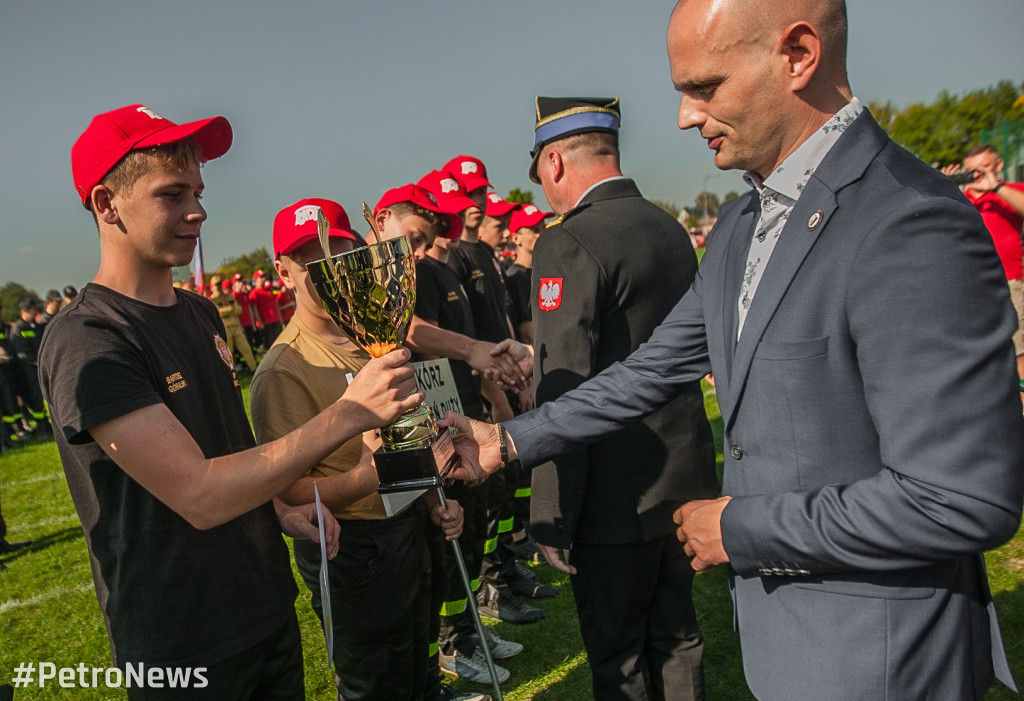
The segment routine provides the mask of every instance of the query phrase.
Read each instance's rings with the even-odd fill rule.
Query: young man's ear
[[[376,223],[378,231],[383,235],[386,224],[393,215],[392,211],[389,208],[385,207],[374,215],[374,220]]]
[[[101,221],[106,224],[115,225],[120,223],[120,217],[112,201],[114,194],[109,188],[101,184],[94,187],[90,193],[90,198],[91,208],[98,221]]]
[[[295,290],[296,288],[295,282],[288,268],[279,257],[274,260],[274,268],[284,287],[290,290]]]

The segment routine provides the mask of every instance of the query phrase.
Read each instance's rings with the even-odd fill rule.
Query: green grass
[[[0,683],[9,682],[18,663],[50,661],[59,666],[106,667],[109,663],[109,650],[101,616],[92,587],[87,550],[53,442],[28,445],[0,455],[0,495],[11,541],[34,539],[34,546],[2,558],[8,569],[0,574]],[[557,598],[537,603],[548,612],[545,621],[528,626],[497,625],[498,634],[526,645],[523,654],[501,663],[513,673],[502,689],[508,701],[582,701],[591,698],[589,673],[567,578],[544,565],[534,569],[540,579],[559,586]],[[731,627],[731,610],[724,568],[697,575],[694,598],[705,636],[705,672],[709,700],[731,701],[752,698],[743,678],[738,641]],[[1017,679],[1024,682],[1024,533],[1022,529],[1011,542],[988,555],[992,588],[1012,666]],[[302,584],[297,604],[305,654],[307,698],[334,699],[320,628],[308,604],[308,594]],[[114,690],[62,689],[51,683],[46,689],[18,689],[16,699],[123,699],[125,694]],[[706,403],[718,446],[722,429],[713,391],[706,391]],[[994,700],[1015,698],[998,683],[985,698]],[[458,681],[455,687],[482,690],[486,688]]]

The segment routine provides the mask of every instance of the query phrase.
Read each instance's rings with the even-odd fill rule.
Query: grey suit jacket
[[[677,387],[713,369],[725,427],[724,494],[734,497],[723,513],[722,528],[748,685],[760,698],[977,698],[990,685],[993,671],[1012,687],[980,553],[1011,538],[1020,521],[1024,487],[1024,431],[1010,336],[1016,325],[998,258],[979,217],[949,180],[891,142],[865,110],[833,147],[805,188],[775,248],[737,341],[737,297],[758,206],[754,192],[723,209],[693,286],[644,346],[580,388],[506,424],[525,465],[579,446],[643,416],[675,395]]]

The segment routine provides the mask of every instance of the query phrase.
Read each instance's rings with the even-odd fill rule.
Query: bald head
[[[759,45],[769,47],[792,25],[803,22],[813,27],[820,39],[822,47],[822,68],[828,73],[831,80],[845,84],[848,25],[845,0],[679,0],[673,11],[673,20],[686,7],[689,26],[682,29],[704,42],[714,42],[717,48]]]

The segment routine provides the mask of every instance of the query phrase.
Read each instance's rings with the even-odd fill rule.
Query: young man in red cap
[[[239,320],[248,343],[253,352],[257,351],[259,344],[258,329],[254,320],[248,295],[251,290],[247,282],[240,273],[235,273],[232,278],[231,293],[240,306]]]
[[[504,473],[488,480],[487,517],[484,559],[481,570],[482,585],[478,594],[481,613],[504,622],[523,624],[538,621],[546,616],[544,610],[524,603],[514,596],[510,586],[523,584],[519,592],[532,597],[539,592],[544,596],[554,596],[555,590],[548,585],[539,585],[528,568],[517,567],[511,547],[511,533],[514,521],[509,494],[514,494],[519,485],[508,483]],[[469,298],[478,338],[495,344],[515,337],[509,314],[510,307],[503,274],[495,256],[495,246],[499,245],[507,221],[496,217],[479,216],[479,222],[472,219],[477,209],[469,207],[462,210],[465,225],[459,244],[447,263],[461,282]],[[490,204],[487,190],[490,185],[483,162],[473,157],[463,155],[450,160],[443,169],[466,195],[465,200],[471,201],[485,213]],[[503,421],[513,416],[512,405],[504,393],[485,394],[493,421]],[[532,407],[532,387],[518,395],[516,403],[526,409]],[[511,208],[502,200],[492,206],[492,214],[502,210],[506,217]],[[481,232],[491,243],[481,240]]]
[[[381,497],[374,491],[378,483],[371,456],[381,442],[373,433],[353,437],[280,495],[284,502],[298,504],[311,500],[315,482],[325,506],[333,512],[341,527],[339,554],[328,563],[335,642],[334,659],[339,699],[445,699],[436,670],[428,667],[431,607],[431,566],[427,506],[420,499],[399,513],[388,518]],[[280,210],[274,221],[273,240],[276,273],[297,298],[296,315],[265,356],[253,380],[250,406],[258,441],[272,441],[292,431],[345,394],[348,384],[346,377],[361,371],[371,359],[365,351],[352,344],[322,307],[304,266],[324,256],[318,236],[318,210],[331,222],[329,240],[332,256],[351,250],[357,243],[344,208],[334,201],[310,197]],[[321,553],[317,544],[295,542],[294,554],[297,567],[312,595],[312,607],[323,622],[319,583]],[[433,519],[452,538],[461,530],[461,508],[452,500],[447,511],[440,510],[433,492],[428,492]]]
[[[511,215],[518,205],[507,201],[495,192],[488,192],[484,218],[478,230],[478,240],[482,241],[493,249],[495,258],[501,263],[500,257],[504,252],[510,236],[509,227]]]
[[[410,238],[417,260],[416,317],[421,324],[450,332],[460,343],[438,346],[439,353],[421,352],[421,358],[448,357],[464,414],[482,419],[486,416],[482,391],[491,396],[503,396],[496,386],[475,375],[469,364],[457,357],[458,346],[474,342],[475,330],[467,297],[460,282],[445,264],[449,256],[449,246],[457,245],[464,221],[456,212],[478,208],[459,199],[460,185],[445,174],[436,171],[420,180],[440,194],[419,185],[409,185],[387,191],[375,207],[376,221],[384,239],[404,234]],[[445,671],[481,684],[490,684],[490,678],[462,581],[453,558],[446,558],[447,577],[442,586],[440,643],[441,663]],[[482,488],[456,483],[445,490],[465,508],[464,532],[459,542],[468,573],[478,572],[482,563],[486,525],[486,505]],[[522,651],[521,644],[504,640],[489,627],[485,630],[494,659],[506,659]],[[509,671],[496,665],[499,684],[508,679]]]
[[[259,322],[260,332],[260,347],[266,352],[280,333],[282,328],[280,312],[275,298],[271,291],[270,278],[263,270],[257,270],[254,274],[254,287],[249,293],[250,306]]]
[[[40,353],[40,376],[55,428],[58,447],[88,545],[96,587],[116,666],[190,668],[190,699],[304,698],[301,646],[294,606],[296,591],[281,530],[296,537],[316,537],[315,511],[310,504],[294,510],[272,499],[349,438],[385,424],[422,400],[405,350],[374,361],[340,400],[292,434],[256,449],[217,311],[207,299],[172,287],[172,269],[191,261],[203,221],[201,164],[226,152],[231,142],[231,128],[222,116],[178,126],[139,104],[98,115],[71,149],[72,172],[80,200],[95,217],[102,257],[95,279],[50,322]],[[130,687],[129,699],[179,699],[182,689]],[[337,548],[337,524],[332,518],[326,522],[330,551]]]
[[[506,272],[506,281],[511,302],[517,339],[527,345],[533,345],[533,327],[530,301],[531,279],[533,264],[533,249],[538,237],[543,229],[543,221],[554,213],[543,211],[534,204],[525,204],[513,212],[510,222],[509,229],[516,251],[515,261]]]

